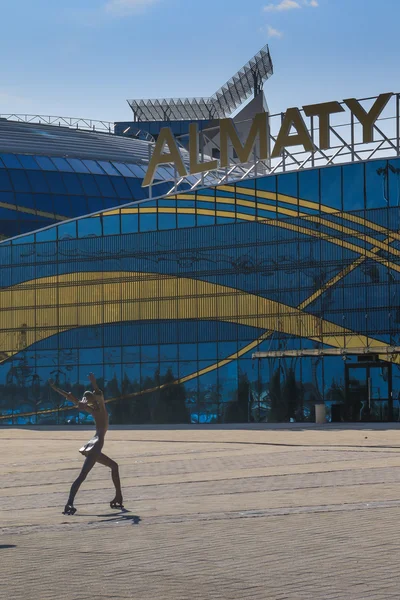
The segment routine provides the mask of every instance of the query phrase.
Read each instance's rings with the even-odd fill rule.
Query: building
[[[332,117],[330,132],[335,141],[323,149],[312,115],[309,134],[315,148],[284,148],[278,158],[261,157],[259,145],[243,165],[230,146],[231,166],[179,177],[171,164],[158,167],[152,186],[141,186],[162,124],[154,119],[157,135],[150,138],[150,116],[146,122],[135,121],[135,133],[117,124],[120,135],[8,120],[0,120],[0,314],[0,424],[77,422],[87,418],[66,406],[46,384],[50,377],[79,396],[87,386],[87,373],[93,370],[104,387],[113,423],[159,423],[312,420],[315,402],[326,402],[328,420],[399,420],[400,233],[399,95],[390,96],[373,124],[373,140],[366,140],[351,113]],[[251,117],[265,105],[261,84],[271,72],[271,64],[259,81],[254,72],[253,99],[235,119],[242,142],[251,128]],[[217,128],[222,114],[212,115],[212,124],[201,129],[202,159],[218,158],[221,141]],[[176,114],[176,135],[184,163],[189,170],[188,126],[205,115],[193,112],[190,119]],[[277,140],[270,115],[270,135]]]

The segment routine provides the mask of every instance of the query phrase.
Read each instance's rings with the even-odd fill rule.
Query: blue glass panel
[[[5,191],[12,191],[12,188],[10,180],[8,174],[6,170],[0,170],[0,190]]]
[[[18,159],[16,155],[10,154],[2,154],[1,157],[4,164],[7,168],[21,169],[23,168]]]
[[[9,191],[0,191],[0,202],[3,202],[8,203],[14,205],[16,204],[15,199],[15,195],[13,192]]]
[[[87,198],[84,196],[71,196],[70,199],[71,212],[73,216],[79,216],[83,215],[88,214]]]
[[[236,341],[224,342],[220,342],[222,341],[218,342],[218,358],[220,359],[224,359],[232,355],[236,352],[237,352],[237,343]]]
[[[79,176],[79,177],[84,190],[85,194],[89,196],[99,196],[100,192],[97,185],[96,186],[96,181],[93,175],[87,174],[89,175],[83,175],[83,174]]]
[[[215,218],[214,216],[210,216],[200,215],[198,213],[197,218],[197,224],[198,226],[211,225],[215,224]]]
[[[42,156],[35,156],[35,159],[39,166],[44,170],[49,171],[53,171],[57,170],[57,168],[54,164],[50,159],[50,158]]]
[[[35,234],[36,240],[37,243],[42,242],[55,241],[57,237],[57,229],[56,227],[53,227],[40,231]]]
[[[313,168],[312,170],[299,171],[299,197],[303,199],[309,200],[316,203],[319,203],[319,170]]]
[[[6,168],[5,167],[5,166],[2,160],[1,159],[0,157],[0,169]]]
[[[73,173],[73,170],[70,164],[64,158],[56,157],[52,157],[52,160],[56,166],[60,171]]]
[[[198,356],[199,360],[205,360],[216,359],[217,357],[217,345],[214,341],[214,343],[208,342],[210,343],[199,343],[198,346]]]
[[[98,161],[98,162],[100,165],[108,175],[115,175],[119,176],[119,172],[117,170],[110,162],[104,161]]]
[[[32,191],[40,193],[45,193],[49,192],[49,187],[42,171],[27,171],[27,175],[29,179],[32,189]]]
[[[58,238],[59,240],[75,238],[77,237],[76,230],[76,221],[71,221],[58,226],[57,228],[58,232]]]
[[[20,162],[24,169],[39,170],[40,168],[33,156],[25,155],[17,155]]]
[[[140,362],[140,346],[124,346],[126,347],[122,347],[123,358],[122,362],[125,363],[136,363]]]
[[[391,206],[400,206],[400,159],[388,161],[389,165],[389,197]]]
[[[82,159],[82,161],[91,173],[96,174],[104,174],[104,170],[100,167],[96,161],[92,160]]]
[[[141,348],[141,361],[144,362],[157,362],[159,359],[159,346],[157,345],[142,345]]]
[[[130,164],[126,164],[126,166],[132,173],[135,176],[143,179],[145,175],[145,170],[140,166],[136,164],[134,164],[128,163]]]
[[[53,213],[54,212],[53,201],[54,196],[46,194],[37,194],[33,197],[35,198],[36,208],[38,210],[40,210]]]
[[[138,215],[136,214],[122,214],[121,217],[121,233],[134,233],[138,232]]]
[[[176,176],[174,168],[172,166],[164,165],[162,168],[163,173],[165,173],[165,177],[168,179],[175,179]]]
[[[153,387],[158,383],[157,379],[157,375],[159,371],[159,363],[141,363],[141,385],[142,389],[149,389]]]
[[[113,347],[105,347],[104,350],[104,362],[109,363],[115,364],[116,363],[121,363],[122,358],[121,347],[117,346]]]
[[[19,206],[27,207],[31,208],[35,208],[35,196],[31,194],[19,193],[15,193],[16,204]]]
[[[160,350],[160,361],[177,361],[178,359],[178,345],[176,344],[163,344],[159,346]]]
[[[110,216],[103,216],[103,229],[104,235],[109,235],[120,234],[120,215],[112,215]],[[137,214],[136,217],[136,232],[137,230]]]
[[[80,159],[74,158],[70,158],[66,159],[76,173],[87,173],[91,172],[89,170]]]
[[[197,373],[198,367],[197,361],[192,361],[188,360],[188,361],[181,360],[178,364],[179,370],[179,377],[183,377],[189,375]],[[197,390],[197,379],[193,379],[195,380],[185,383],[185,387],[189,386],[193,389],[194,386]]]
[[[120,394],[121,381],[121,377],[122,373],[121,364],[110,364],[112,365],[105,364],[104,367],[105,393],[108,398],[114,397],[118,397]]]
[[[235,205],[234,203],[230,204],[228,204],[218,202],[216,203],[211,206],[216,208],[214,209],[218,211],[231,212],[235,213]],[[237,209],[239,211],[246,212],[247,210],[251,210],[250,214],[255,214],[255,207],[247,208],[249,207],[238,206]]]
[[[104,197],[116,197],[116,193],[112,185],[108,176],[102,176],[98,175],[100,176],[95,176],[95,179],[97,183],[101,193]]]
[[[63,176],[64,182],[66,186],[67,190],[70,194],[82,194],[83,190],[78,177],[75,173],[64,173]]]
[[[350,164],[342,167],[343,171],[343,187],[344,209],[346,211],[350,211],[364,209],[365,205],[364,182],[364,164]]]
[[[172,198],[162,198],[157,200],[158,206],[159,207],[171,207],[176,208],[177,203],[175,199],[175,198],[170,197]]]
[[[85,237],[102,236],[102,229],[101,224],[100,217],[91,217],[87,218],[81,219],[77,221],[78,229],[78,237],[83,238],[81,237]]]
[[[167,179],[174,178],[174,175],[172,171],[172,173],[162,167],[159,166],[156,171],[155,175],[155,179]]]
[[[195,361],[197,360],[197,344],[191,343],[193,344],[188,344],[183,343],[179,344],[179,360],[182,361],[182,360]]]
[[[130,190],[132,199],[139,200],[137,199],[142,199],[148,197],[148,189],[142,187],[142,181],[141,179],[137,179],[131,178],[132,179],[127,179],[125,180]]]
[[[375,208],[384,207],[389,205],[389,180],[388,161],[372,161],[365,164],[366,190],[366,208]]]
[[[214,210],[214,202],[208,202],[197,200],[196,205],[197,209],[210,210]],[[179,206],[183,206],[187,205],[188,202],[190,203],[189,206],[191,205],[191,201],[183,201],[178,200],[178,204]]]
[[[119,207],[119,203],[120,203],[119,199],[115,198],[103,198],[103,202],[105,210],[110,209],[114,209]]]
[[[321,169],[320,177],[321,181],[321,204],[327,206],[343,210],[342,203],[342,168],[339,166],[335,167],[332,167]]]
[[[4,235],[11,236],[11,237],[19,234],[19,224],[15,217],[15,212],[14,214],[14,218],[13,219],[8,221],[4,220],[3,219],[2,213],[4,209],[0,208],[0,230],[3,234]]]
[[[218,369],[217,373],[218,379],[218,388],[220,392],[222,402],[228,402],[233,401],[237,399],[238,387],[238,368],[237,363],[238,362],[234,361]],[[228,416],[228,412],[225,413],[226,407],[224,407],[223,414]]]
[[[150,231],[155,231],[157,228],[157,215],[155,214],[140,214],[140,230],[141,232]]]
[[[20,221],[20,227],[21,233],[33,231],[50,225],[55,221],[50,218],[38,216],[29,216],[28,220],[24,221]]]
[[[111,164],[117,169],[122,176],[132,178],[130,177],[134,177],[133,173],[132,172],[125,164],[113,161]]]
[[[57,194],[66,194],[67,192],[61,173],[53,171],[51,172],[48,171],[46,174],[46,178],[50,188],[50,192]]]
[[[132,199],[132,196],[130,191],[125,181],[122,177],[116,178],[117,177],[112,177],[110,178],[115,189],[117,193],[118,197],[126,199]]]
[[[216,223],[219,224],[226,224],[234,222],[232,218],[222,217],[218,217],[217,215]],[[238,215],[238,218],[240,218],[240,215]]]
[[[12,240],[13,245],[26,244],[30,244],[35,242],[33,233],[32,235],[25,236]]]
[[[159,213],[158,225],[158,229],[160,230],[175,229],[177,225],[177,223],[176,214],[161,214]]]
[[[278,193],[287,195],[292,196],[298,198],[298,173],[286,173],[278,176],[277,189]]]
[[[275,219],[277,214],[271,211],[270,211],[258,209],[257,212],[258,217],[264,218],[267,219]]]
[[[196,216],[194,215],[178,214],[178,220],[177,218],[178,228],[183,228],[194,227],[195,225]]]
[[[89,214],[99,211],[103,210],[103,199],[98,197],[87,197],[88,213]]]
[[[65,216],[73,216],[71,212],[71,208],[68,196],[64,195],[54,195],[54,194],[49,197],[53,199],[54,205],[54,212],[60,215]],[[36,195],[37,200],[40,196]],[[37,205],[38,207],[38,200]]]

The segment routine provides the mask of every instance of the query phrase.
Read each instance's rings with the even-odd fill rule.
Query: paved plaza
[[[400,599],[399,570],[400,548],[400,425],[308,426],[268,426],[168,428],[112,428],[107,435],[104,452],[119,462],[123,486],[125,511],[112,511],[107,504],[114,497],[109,469],[97,464],[76,497],[77,515],[68,518],[61,514],[71,485],[83,461],[77,450],[93,433],[84,427],[56,428],[0,429],[0,589],[7,600],[97,600],[102,599],[169,600],[242,599],[273,600],[371,600]]]

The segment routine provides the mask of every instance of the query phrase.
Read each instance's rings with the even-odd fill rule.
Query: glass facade
[[[399,346],[400,304],[400,160],[390,160],[314,169],[259,178],[120,208],[111,195],[112,207],[105,206],[94,216],[72,220],[0,244],[0,423],[64,423],[88,418],[65,406],[46,384],[50,376],[62,387],[81,395],[87,385],[87,373],[93,370],[104,388],[113,423],[154,423],[312,420],[315,402],[326,401],[328,418],[340,417],[349,420],[387,420],[399,418],[400,374],[397,359],[390,363],[373,353],[373,348],[389,345]],[[318,357],[252,360],[252,354],[256,351],[370,346],[372,352],[363,363],[356,357]],[[70,165],[69,198],[75,185],[81,185],[79,196],[88,204],[90,197],[80,177],[96,173],[76,173],[76,165]],[[21,179],[12,179],[13,186],[39,172],[48,182],[58,171],[31,169],[19,157]],[[126,185],[130,178],[105,171],[102,175],[116,189],[113,177]],[[55,207],[60,191],[46,192]],[[3,161],[2,173],[13,169]]]
[[[147,198],[148,194],[147,188],[141,187],[145,172],[145,165],[112,161],[15,154],[0,154],[0,239],[16,236],[60,222],[84,215]],[[166,193],[170,189],[171,184],[161,182],[173,178],[173,172],[164,166],[158,169],[155,179],[158,194]]]

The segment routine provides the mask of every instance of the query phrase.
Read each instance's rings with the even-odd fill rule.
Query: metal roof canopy
[[[268,351],[252,353],[252,359],[275,358],[293,358],[331,356],[340,356],[344,357],[352,355],[360,356],[363,355],[380,354],[393,355],[400,354],[400,346],[379,346],[375,347],[343,348],[325,348],[294,350]]]
[[[210,97],[192,98],[146,99],[127,100],[133,112],[137,121],[168,121],[214,119],[227,117],[247,99],[254,93],[258,93],[262,88],[263,84],[273,73],[273,66],[268,45],[266,45],[254,56],[225,84]]]

